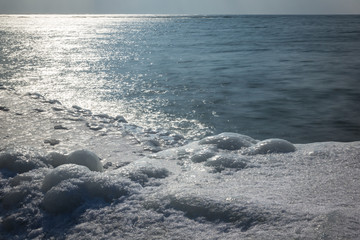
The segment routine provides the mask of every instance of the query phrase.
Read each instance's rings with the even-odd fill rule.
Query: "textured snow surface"
[[[48,165],[48,157],[34,157],[17,154],[2,153],[1,158],[1,236],[10,239],[36,238],[85,239],[109,238],[115,239],[266,239],[270,236],[277,239],[357,239],[360,232],[359,205],[359,164],[360,143],[318,143],[302,145],[296,145],[296,150],[289,153],[273,153],[249,155],[246,150],[259,144],[235,150],[226,150],[217,147],[217,143],[210,143],[209,147],[195,142],[181,147],[173,148],[144,157],[127,164],[106,169],[102,172],[92,171],[87,167],[79,164],[64,163],[56,167]],[[13,165],[20,160],[31,163],[25,170],[22,165]],[[266,147],[268,152],[279,149],[279,140],[275,140],[274,148]],[[201,156],[202,161],[194,161],[194,156]],[[290,143],[284,142],[287,151]]]
[[[147,130],[121,122],[121,127],[108,123],[102,123],[106,131],[92,129],[84,123],[73,121],[67,125],[69,130],[52,128],[51,132],[62,131],[52,137],[45,129],[52,124],[58,125],[57,116],[62,120],[70,115],[57,111],[54,116],[46,107],[46,103],[40,103],[48,118],[39,119],[38,112],[27,113],[27,118],[34,129],[29,125],[25,128],[20,124],[1,138],[0,165],[0,239],[298,239],[358,239],[360,232],[360,142],[344,143],[326,142],[322,143],[294,144],[282,139],[255,140],[250,137],[234,133],[223,133],[186,144],[177,142],[168,134]],[[14,108],[23,105],[22,111],[29,105],[20,99],[16,105],[6,104],[10,110],[0,112],[1,119],[8,130],[16,119]],[[61,140],[58,145],[47,145],[42,139],[55,137]],[[93,123],[106,122],[109,116],[102,116],[92,119]],[[38,133],[33,135],[21,136],[21,132]],[[137,144],[129,143],[132,139],[136,139]],[[28,142],[23,138],[34,139]],[[47,123],[46,119],[55,122]],[[122,133],[120,138],[116,133]]]

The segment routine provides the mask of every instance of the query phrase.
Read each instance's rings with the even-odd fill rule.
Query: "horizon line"
[[[0,13],[0,15],[94,15],[101,16],[106,15],[111,16],[118,16],[122,15],[127,16],[183,16],[245,16],[249,15],[266,16],[323,16],[346,15],[360,15],[360,13]]]

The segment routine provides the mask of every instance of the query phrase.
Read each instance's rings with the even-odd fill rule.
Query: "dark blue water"
[[[97,111],[123,115],[132,122],[147,127],[168,129],[181,132],[190,138],[227,131],[241,133],[260,139],[275,137],[284,138],[296,143],[323,141],[360,141],[360,16],[138,16],[53,15],[45,16],[4,16],[0,16],[0,82],[25,91],[35,91],[60,100],[69,105],[76,104]]]

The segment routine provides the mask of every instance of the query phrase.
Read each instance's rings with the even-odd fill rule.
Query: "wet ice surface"
[[[1,133],[1,150],[11,150],[25,152],[31,152],[34,148],[42,154],[47,153],[53,149],[63,153],[84,148],[91,150],[97,153],[99,157],[108,161],[119,161],[119,155],[123,155],[123,159],[132,160],[137,159],[139,154],[142,155],[145,150],[149,152],[155,152],[161,150],[160,145],[164,147],[180,144],[184,141],[182,136],[176,135],[161,129],[146,129],[127,123],[125,119],[121,116],[110,116],[106,114],[95,115],[89,110],[76,106],[69,108],[64,107],[61,103],[56,100],[49,100],[37,93],[19,94],[14,91],[9,91],[5,89],[1,91],[1,105],[9,111],[0,111],[2,122],[0,127]]]
[[[331,142],[294,145],[283,139],[256,140],[242,134],[228,133],[208,137],[196,142],[186,143],[183,138],[160,129],[144,129],[132,125],[120,117],[96,116],[78,106],[68,109],[55,101],[50,101],[35,94],[21,95],[2,89],[1,94],[1,123],[0,188],[1,211],[0,236],[6,239],[42,238],[75,239],[270,239],[357,239],[360,233],[359,183],[360,151],[360,142],[344,143]]]

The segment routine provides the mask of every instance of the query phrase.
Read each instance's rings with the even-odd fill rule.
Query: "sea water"
[[[199,139],[205,136],[225,132],[241,133],[260,139],[275,137],[286,139],[294,143],[325,141],[349,141],[360,140],[360,16],[206,16],[162,15],[1,15],[0,20],[0,83],[24,92],[37,92],[49,98],[57,99],[67,106],[77,105],[95,112],[122,115],[130,122],[154,129],[165,129],[183,134],[187,139]]]

